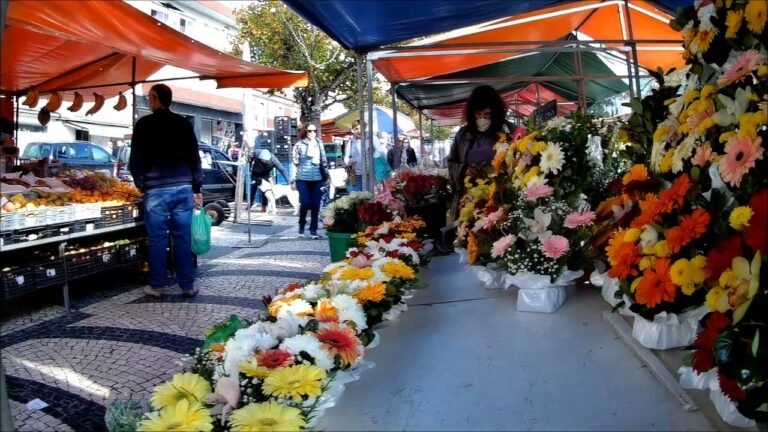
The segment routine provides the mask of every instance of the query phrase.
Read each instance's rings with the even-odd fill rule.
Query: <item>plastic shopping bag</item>
[[[201,209],[195,208],[192,213],[191,234],[191,245],[193,253],[197,255],[203,255],[209,251],[211,243],[211,231],[212,219]]]

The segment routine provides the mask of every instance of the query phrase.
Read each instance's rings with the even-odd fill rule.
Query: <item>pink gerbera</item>
[[[591,211],[580,212],[574,212],[570,214],[565,218],[564,225],[567,228],[576,228],[584,226],[591,226],[596,218],[596,214]]]
[[[502,257],[509,248],[514,244],[517,239],[515,235],[510,234],[501,238],[492,244],[491,255],[494,258]]]
[[[554,190],[551,186],[545,185],[533,185],[526,188],[524,192],[525,198],[528,201],[535,201],[540,198],[544,198],[552,196]]]
[[[506,216],[503,208],[499,208],[499,209],[489,214],[484,218],[483,223],[483,229],[489,230],[495,227],[499,223],[506,219]]]
[[[544,254],[548,257],[553,259],[557,259],[561,257],[569,251],[569,245],[568,240],[564,237],[557,235],[552,235],[543,240],[542,240],[540,248]]]
[[[697,148],[696,152],[692,160],[693,165],[696,166],[703,167],[707,163],[713,160],[715,155],[714,155],[710,146],[707,142],[705,144]]]
[[[724,158],[720,161],[719,171],[723,180],[736,188],[740,185],[742,178],[750,169],[754,168],[756,160],[762,159],[764,150],[761,145],[762,138],[758,137],[754,142],[751,138],[736,135],[731,137],[726,144]]]
[[[766,59],[761,53],[754,49],[750,49],[740,54],[734,52],[731,56],[739,55],[730,60],[724,66],[724,71],[717,81],[720,86],[724,87],[733,83],[740,81],[755,70],[765,64]]]

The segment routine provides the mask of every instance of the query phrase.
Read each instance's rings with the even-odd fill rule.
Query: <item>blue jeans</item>
[[[149,246],[149,278],[151,287],[157,289],[167,285],[167,263],[168,235],[169,231],[173,241],[173,255],[177,282],[183,291],[189,291],[193,289],[194,276],[193,261],[193,256],[191,248],[191,224],[193,204],[193,194],[191,185],[181,185],[151,189],[145,193],[145,215],[144,222],[148,234]]]
[[[362,175],[356,173],[355,178],[355,184],[353,185],[349,184],[348,183],[347,188],[349,192],[358,192],[363,190],[363,184]]]
[[[323,182],[319,180],[316,181],[296,180],[296,187],[299,193],[300,208],[299,211],[299,232],[303,234],[306,223],[306,215],[310,211],[310,223],[309,230],[312,235],[317,234],[319,212],[321,200],[321,187]]]

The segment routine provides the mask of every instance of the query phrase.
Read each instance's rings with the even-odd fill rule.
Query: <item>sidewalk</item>
[[[618,337],[600,315],[608,306],[597,293],[585,288],[570,291],[567,303],[554,315],[516,312],[516,295],[513,291],[489,290],[481,288],[456,255],[434,259],[422,276],[431,286],[411,299],[409,310],[381,332],[382,344],[366,353],[366,360],[376,363],[376,367],[365,372],[360,381],[350,384],[336,407],[328,411],[322,425],[325,430],[643,430],[714,430],[701,412],[686,412]]]

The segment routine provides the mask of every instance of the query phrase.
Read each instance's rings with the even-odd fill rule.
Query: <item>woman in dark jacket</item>
[[[464,179],[467,174],[471,174],[477,169],[490,164],[495,156],[494,146],[498,139],[497,134],[502,131],[509,134],[513,127],[506,121],[507,105],[492,86],[483,85],[475,88],[471,94],[465,106],[464,115],[464,121],[465,125],[460,128],[456,135],[448,156],[447,161],[452,188],[454,194],[451,209],[451,214],[455,221],[458,216],[458,210],[459,202],[464,193]]]
[[[266,149],[264,149],[259,152],[257,157],[252,159],[251,166],[251,206],[257,198],[256,193],[260,193],[261,211],[266,213],[268,201],[266,195],[258,188],[264,180],[269,181],[273,169],[277,169],[287,181],[290,177],[278,159]]]

